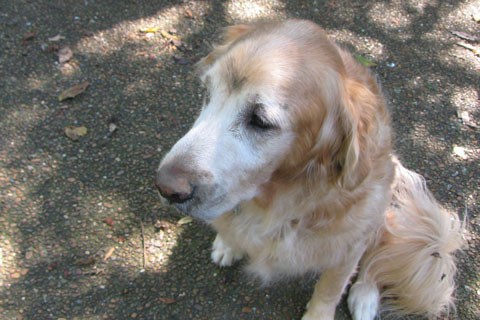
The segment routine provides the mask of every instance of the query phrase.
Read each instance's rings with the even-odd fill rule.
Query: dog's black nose
[[[159,191],[161,195],[171,203],[182,203],[187,201],[193,198],[194,190],[195,189],[189,182],[186,178],[179,176],[175,176],[168,173],[167,170],[160,170],[157,174],[155,181],[155,185]]]

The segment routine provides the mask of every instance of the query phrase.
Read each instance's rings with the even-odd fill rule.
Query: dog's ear
[[[360,183],[369,173],[371,166],[369,154],[375,146],[372,135],[378,125],[376,117],[377,108],[377,104],[380,100],[375,94],[364,85],[356,81],[348,80],[345,83],[345,92],[340,106],[339,121],[342,138],[341,146],[335,157],[334,162],[339,168],[338,182],[344,187],[349,189],[353,188]]]
[[[224,28],[223,35],[223,40],[221,44],[217,46],[215,46],[213,51],[197,63],[197,72],[200,74],[210,66],[222,55],[226,52],[231,45],[233,43],[239,39],[253,29],[253,27],[248,25],[240,24],[239,25],[235,25]]]
[[[376,147],[375,134],[378,134],[379,121],[376,117],[377,112],[381,112],[376,106],[383,101],[363,84],[354,80],[343,79],[339,81],[338,91],[330,96],[330,100],[324,100],[321,106],[317,105],[310,109],[326,111],[320,116],[316,111],[303,116],[298,129],[301,133],[300,138],[294,146],[296,150],[292,152],[293,156],[289,157],[281,171],[285,177],[305,177],[307,181],[320,179],[337,185],[342,188],[352,190],[362,182],[370,171],[371,166],[370,159],[371,153]]]
[[[224,44],[230,43],[236,40],[251,30],[252,30],[252,26],[242,24],[238,24],[238,25],[229,26],[224,29]]]

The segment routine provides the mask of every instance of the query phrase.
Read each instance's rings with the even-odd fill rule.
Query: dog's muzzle
[[[229,203],[226,198],[228,194],[224,187],[216,182],[211,172],[193,167],[190,163],[186,164],[184,160],[177,157],[175,159],[162,162],[157,170],[154,184],[160,195],[162,202],[168,202],[184,214],[187,214],[199,219],[204,220],[214,219],[232,208],[234,204]]]

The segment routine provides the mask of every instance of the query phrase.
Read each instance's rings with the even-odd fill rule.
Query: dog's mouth
[[[155,189],[157,192],[158,197],[161,203],[165,205],[173,206],[183,214],[187,215],[189,212],[188,207],[194,202],[195,198],[193,197],[176,201],[169,200],[163,196],[162,195],[158,189]]]

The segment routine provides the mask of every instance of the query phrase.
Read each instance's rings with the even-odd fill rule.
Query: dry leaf
[[[59,97],[59,101],[61,101],[65,100],[69,98],[73,98],[80,94],[80,93],[84,92],[90,83],[89,81],[85,81],[78,84],[67,89],[61,93]]]
[[[104,257],[104,261],[108,260],[112,255],[115,250],[115,248],[113,247],[109,249],[109,250]]]
[[[189,50],[181,40],[171,39],[166,43],[171,43],[178,49],[183,52],[189,51]]]
[[[25,41],[28,41],[33,39],[36,33],[35,31],[31,31],[27,33],[23,36],[23,40]]]
[[[67,46],[65,47],[64,47],[59,50],[58,49],[57,55],[59,59],[59,63],[63,63],[68,61],[73,57],[73,53],[71,49]]]
[[[188,18],[192,19],[194,16],[191,10],[190,9],[186,9],[184,13],[184,16]]]
[[[81,126],[83,127],[81,127],[68,126],[64,128],[65,135],[72,140],[76,141],[77,140],[82,136],[86,135],[88,130],[86,129],[88,128]]]
[[[75,131],[75,127],[69,126],[67,127],[65,127],[64,130],[65,135],[72,140],[78,140],[79,137],[76,135]]]
[[[78,259],[73,262],[74,265],[83,266],[87,266],[95,264],[96,260],[92,257],[87,257],[89,258],[82,258]]]
[[[48,41],[56,42],[65,39],[65,37],[59,34],[53,37],[49,38],[48,37]]]
[[[191,63],[191,59],[189,58],[178,56],[174,56],[173,58],[176,63],[182,65],[186,65]]]
[[[155,33],[159,31],[161,29],[157,27],[148,27],[150,28],[146,28],[140,29],[141,34],[142,33]]]
[[[164,38],[169,39],[180,40],[180,38],[176,36],[171,34],[168,32],[164,30],[163,31],[162,29],[161,34]]]
[[[107,217],[103,219],[102,222],[103,222],[109,225],[109,226],[113,226],[114,225],[114,221],[111,217]]]
[[[363,66],[368,67],[372,66],[376,66],[376,63],[375,63],[368,59],[359,55],[354,55],[355,59],[363,65]]]
[[[193,220],[190,216],[186,216],[182,218],[178,221],[177,220],[177,225],[182,225],[187,224],[192,222]]]

